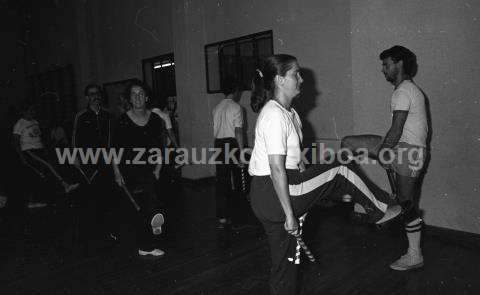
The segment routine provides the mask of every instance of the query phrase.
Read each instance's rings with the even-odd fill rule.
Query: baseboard
[[[427,236],[441,240],[444,242],[460,246],[471,249],[480,249],[480,234],[467,232],[456,230],[435,226],[429,225],[425,225],[425,233]]]

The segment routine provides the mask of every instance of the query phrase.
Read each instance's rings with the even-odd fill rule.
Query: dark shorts
[[[400,142],[394,149],[395,159],[392,163],[392,169],[398,174],[403,176],[414,177],[420,177],[424,171],[425,167],[426,149],[423,147],[417,146],[402,142]]]

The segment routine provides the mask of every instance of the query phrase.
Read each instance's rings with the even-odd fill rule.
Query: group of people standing
[[[395,180],[393,189],[398,194],[394,198],[371,182],[354,161],[342,165],[339,160],[329,164],[316,164],[306,168],[301,157],[303,135],[301,119],[291,103],[301,92],[302,79],[300,65],[294,56],[283,54],[274,55],[265,60],[262,67],[256,70],[252,83],[251,106],[254,112],[259,112],[255,127],[255,137],[253,150],[249,164],[249,173],[252,177],[250,189],[251,206],[267,235],[271,255],[270,294],[294,294],[298,291],[297,280],[298,265],[290,258],[295,256],[299,226],[299,218],[307,213],[311,207],[325,199],[342,201],[342,196],[349,195],[354,202],[362,206],[371,223],[382,224],[402,215],[409,246],[407,253],[391,264],[390,268],[400,271],[423,267],[423,258],[420,248],[422,221],[418,206],[418,197],[422,177],[425,172],[425,165],[428,128],[424,94],[413,81],[417,68],[416,56],[407,47],[395,46],[382,52],[379,57],[382,63],[382,71],[387,81],[395,86],[391,99],[392,124],[385,136],[368,135],[348,136],[342,139],[342,147],[350,149],[354,155],[361,149],[367,149],[370,157],[377,159],[384,168],[394,172]],[[232,147],[243,148],[243,140],[238,138],[243,126],[241,108],[233,98],[233,91],[225,91],[225,98],[213,111],[215,146],[225,150]],[[227,188],[230,184],[230,171],[236,167],[229,165],[217,165],[217,199],[219,224],[227,222],[223,208]],[[385,153],[394,159],[382,157]],[[408,151],[400,154],[400,149]],[[408,153],[411,149],[417,153]]]
[[[280,54],[269,57],[255,73],[252,83],[251,108],[259,113],[255,127],[255,139],[248,170],[252,177],[250,190],[251,208],[266,232],[271,255],[270,289],[272,294],[295,294],[298,288],[297,277],[298,265],[292,262],[297,244],[296,237],[300,231],[299,218],[308,212],[311,207],[325,199],[340,200],[347,194],[364,208],[370,222],[380,224],[402,215],[409,244],[407,253],[389,266],[395,270],[407,270],[423,266],[423,258],[420,247],[422,221],[418,206],[418,195],[425,166],[428,129],[424,94],[413,81],[417,69],[416,56],[405,47],[395,46],[382,52],[379,57],[382,62],[382,72],[395,89],[391,98],[392,124],[385,136],[366,135],[344,137],[341,145],[355,152],[362,148],[367,148],[371,157],[378,159],[385,168],[395,172],[396,200],[370,181],[355,162],[313,165],[306,167],[302,160],[302,122],[291,103],[301,93],[302,77],[299,62],[293,55]],[[78,178],[63,177],[45,156],[38,122],[34,118],[34,107],[26,107],[22,117],[15,125],[13,132],[18,155],[26,169],[66,193],[77,193],[82,195],[86,215],[85,232],[98,225],[112,194],[112,183],[116,184],[129,213],[121,216],[135,226],[138,255],[164,256],[164,251],[157,247],[156,236],[161,234],[165,217],[155,185],[160,176],[162,161],[151,163],[145,158],[138,159],[134,149],[163,149],[169,140],[174,147],[178,146],[168,115],[157,108],[150,109],[148,89],[141,81],[135,81],[127,87],[125,94],[130,106],[115,122],[109,112],[101,107],[101,88],[93,83],[85,88],[87,107],[76,115],[73,129],[72,144],[74,148],[115,148],[124,150],[122,161],[111,165],[102,159],[95,163],[74,163]],[[236,148],[239,154],[246,144],[244,138],[244,113],[238,102],[241,87],[232,77],[221,82],[225,98],[213,109],[214,146],[220,150],[220,160]],[[241,162],[216,164],[216,204],[219,229],[229,225],[232,209],[232,174],[239,168],[245,168],[247,164]],[[401,158],[393,162],[379,156],[387,149],[393,151],[393,157],[399,157],[399,148],[420,150],[413,159]],[[128,165],[134,161],[143,160],[144,165]]]
[[[163,150],[169,140],[170,145],[177,148],[177,142],[169,115],[157,108],[150,110],[148,88],[140,81],[133,81],[127,86],[124,96],[128,98],[129,108],[117,118],[113,118],[109,111],[102,107],[102,94],[100,85],[92,84],[85,86],[86,108],[76,114],[72,134],[72,149],[82,149],[84,154],[90,149],[95,153],[97,149],[124,151],[120,163],[111,162],[103,157],[86,161],[77,155],[74,165],[58,165],[58,159],[49,158],[42,143],[40,124],[35,119],[35,109],[33,105],[26,106],[21,118],[15,125],[13,132],[14,143],[24,171],[29,174],[28,180],[32,189],[26,195],[42,187],[41,196],[54,196],[52,188],[58,187],[57,192],[62,195],[67,194],[69,199],[75,199],[80,212],[79,232],[81,240],[87,243],[95,242],[99,237],[109,234],[111,222],[106,222],[106,214],[114,208],[123,213],[115,216],[123,221],[128,218],[127,224],[134,225],[135,239],[139,255],[163,256],[165,252],[158,248],[156,236],[161,234],[165,217],[157,183],[161,175],[162,161],[155,165],[148,164],[128,165],[131,161],[146,160],[135,158],[135,149],[143,149],[147,151],[152,148]],[[118,199],[119,193],[124,195]]]

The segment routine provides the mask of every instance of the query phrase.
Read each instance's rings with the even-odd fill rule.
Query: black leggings
[[[129,173],[124,175],[127,187],[136,202],[139,206],[141,210],[137,211],[132,203],[125,194],[122,197],[122,202],[124,205],[126,216],[129,219],[130,223],[134,225],[136,233],[136,241],[138,248],[145,251],[149,251],[155,249],[156,236],[153,235],[151,224],[152,217],[158,213],[162,213],[155,191],[155,179],[153,173],[149,171],[138,173]],[[122,195],[126,193],[122,191]]]

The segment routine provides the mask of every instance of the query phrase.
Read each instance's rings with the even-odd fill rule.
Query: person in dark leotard
[[[134,81],[127,88],[125,97],[129,97],[131,109],[119,117],[113,140],[117,152],[123,151],[120,163],[113,163],[115,182],[125,191],[125,186],[141,209],[136,211],[134,204],[126,198],[122,198],[131,210],[126,217],[130,218],[131,223],[136,227],[138,250],[139,255],[163,256],[165,252],[155,247],[155,235],[160,234],[164,219],[155,191],[155,182],[159,177],[162,165],[161,152],[165,144],[165,125],[162,119],[147,109],[146,104],[148,100],[147,89],[141,81]],[[158,223],[158,217],[163,221]]]

